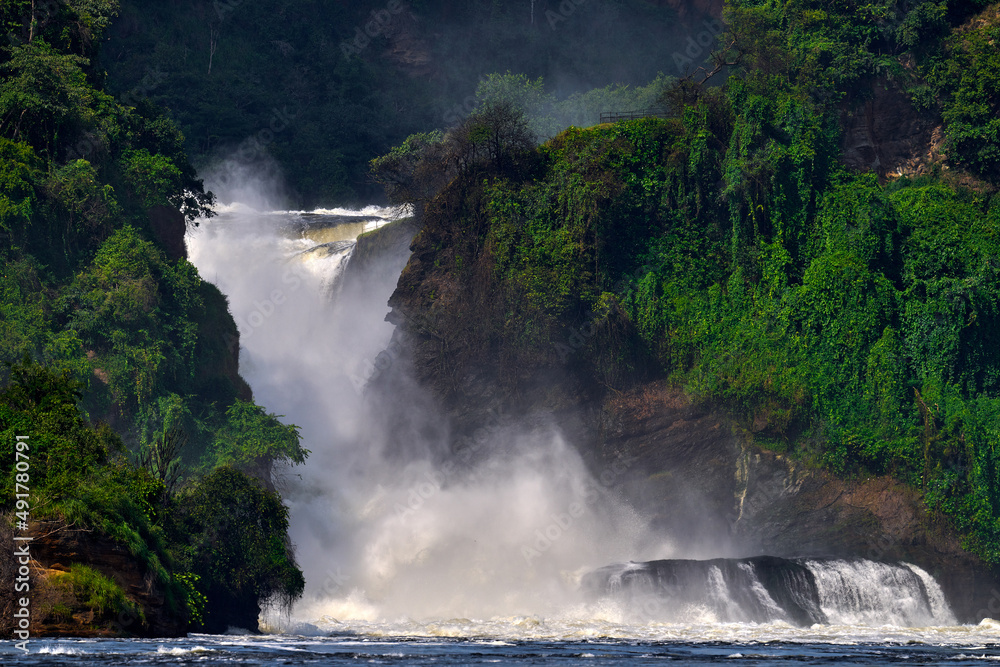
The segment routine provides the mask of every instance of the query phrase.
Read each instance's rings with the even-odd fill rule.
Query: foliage
[[[636,112],[659,109],[661,96],[677,80],[659,73],[648,85],[632,87],[624,84],[616,83],[582,92],[573,93],[560,101],[555,94],[546,92],[542,76],[532,80],[527,75],[507,73],[502,75],[494,73],[481,79],[476,92],[477,108],[482,109],[489,105],[506,102],[523,111],[532,133],[537,137],[550,138],[569,126],[586,127],[596,124],[602,112]]]
[[[472,114],[448,134],[448,160],[456,164],[459,171],[467,171],[477,166],[485,165],[502,172],[510,168],[535,146],[535,138],[530,131],[524,112],[510,101],[487,102],[483,107]]]
[[[514,3],[476,0],[460,3],[438,1],[403,3],[405,11],[390,13],[385,0],[362,0],[346,3],[300,0],[292,5],[274,0],[164,3],[158,0],[125,0],[99,62],[117,99],[148,97],[169,108],[186,138],[185,148],[196,164],[207,167],[234,154],[257,164],[273,158],[287,179],[295,208],[369,203],[382,192],[367,179],[367,164],[413,134],[455,126],[480,104],[476,94],[481,81],[509,71],[533,81],[559,82],[562,96],[604,87],[617,91],[651,81],[666,66],[673,67],[672,53],[689,37],[690,25],[679,21],[676,10],[642,0],[588,0],[586,6],[554,0]],[[594,98],[555,118],[582,126],[597,122],[596,112],[623,109],[617,102],[603,109]],[[541,136],[550,136],[562,128],[531,128]],[[697,26],[704,17],[694,14],[689,22]]]
[[[87,84],[84,68],[89,62],[79,55],[61,53],[40,39],[12,48],[9,60],[0,66],[5,73],[0,88],[0,133],[14,141],[26,141],[53,158],[61,135],[71,134],[90,119],[93,90]]]
[[[225,628],[233,607],[242,607],[244,614],[261,600],[278,598],[288,603],[302,593],[304,581],[294,562],[287,538],[288,512],[275,492],[265,490],[257,481],[230,467],[219,467],[176,497],[171,515],[171,530],[181,543],[188,542],[180,551],[178,558],[189,570],[201,577],[197,584],[207,597],[204,615],[207,628]]]
[[[217,431],[224,433],[226,460],[255,463],[255,472],[269,479],[271,459],[300,462],[305,458],[294,427],[285,427],[250,401],[249,389],[238,375],[231,342],[237,333],[224,297],[184,259],[169,256],[158,240],[164,234],[184,234],[184,225],[207,213],[214,196],[205,192],[185,154],[183,136],[161,110],[138,98],[121,104],[100,89],[103,76],[90,65],[119,4],[112,0],[62,0],[47,3],[19,2],[0,4],[0,19],[9,39],[0,50],[0,341],[0,432],[4,435],[0,450],[0,510],[12,509],[17,477],[15,435],[28,435],[33,518],[61,520],[117,542],[132,554],[165,598],[170,614],[198,623],[206,602],[200,588],[214,588],[216,581],[184,571],[172,554],[190,546],[189,535],[166,532],[173,497],[182,485],[211,470],[202,468]],[[100,576],[79,567],[64,578],[84,603],[107,615],[126,605]],[[275,494],[267,507],[281,532],[287,527],[286,512]],[[240,396],[243,419],[228,421],[226,412]],[[173,219],[177,229],[163,230],[164,219]],[[155,230],[150,211],[161,213]],[[286,576],[299,573],[292,562]]]
[[[165,588],[168,599],[178,613],[185,614],[186,597],[166,568],[171,566],[162,531],[156,525],[164,487],[144,470],[133,467],[124,460],[122,440],[106,425],[90,426],[76,407],[81,385],[72,379],[67,371],[57,373],[33,363],[22,363],[12,367],[10,382],[0,395],[0,431],[4,438],[0,454],[1,486],[5,493],[1,508],[13,506],[15,477],[16,435],[27,435],[33,508],[32,519],[49,517],[64,520],[109,536],[126,546]]]
[[[126,150],[121,157],[121,172],[126,181],[131,187],[142,207],[148,208],[169,203],[179,206],[181,202],[180,194],[183,190],[182,172],[170,159],[162,155],[151,155],[147,149]]]
[[[945,50],[948,57],[936,63],[931,69],[931,80],[938,84],[944,98],[942,117],[945,122],[948,153],[957,163],[995,181],[1000,175],[1000,53],[996,47],[1000,34],[1000,22],[995,15],[981,25],[958,33],[948,41]]]
[[[480,80],[476,92],[477,105],[478,109],[504,104],[520,110],[529,121],[529,128],[535,136],[553,136],[563,127],[557,127],[553,117],[554,97],[545,91],[542,77],[533,80],[523,74],[512,74],[508,71],[505,75],[491,74]]]
[[[104,620],[114,620],[122,614],[138,619],[143,626],[146,622],[142,607],[130,599],[116,582],[88,566],[74,563],[66,573],[56,579],[56,586],[70,593],[76,600],[79,606],[94,612],[94,622],[99,623]]]
[[[3,446],[3,489],[7,494],[3,503],[8,504],[13,496],[15,468],[15,435],[31,434],[31,470],[32,488],[40,491],[44,489],[57,499],[70,495],[92,467],[107,462],[110,448],[116,445],[116,438],[106,429],[98,431],[89,428],[79,414],[76,404],[80,396],[80,385],[71,378],[68,372],[56,373],[37,365],[24,363],[11,368],[11,382],[0,394],[0,427],[5,435]]]
[[[413,134],[386,155],[373,159],[369,166],[373,179],[384,187],[390,202],[396,205],[409,204],[418,207],[416,213],[421,214],[424,206],[458,173],[466,173],[474,169],[484,169],[503,172],[508,171],[534,147],[535,141],[522,108],[509,99],[487,101],[483,107],[460,122],[446,134],[439,132]]]
[[[371,160],[369,167],[374,180],[382,186],[390,202],[395,205],[410,204],[423,204],[430,200],[447,182],[452,174],[445,159],[444,134],[438,130],[434,132],[413,134],[406,138],[402,144],[394,148],[387,154]]]
[[[192,375],[197,338],[196,313],[202,306],[198,297],[199,278],[193,266],[186,262],[170,263],[153,244],[141,238],[134,228],[126,227],[116,232],[101,248],[90,267],[78,276],[60,303],[69,326],[78,332],[88,349],[94,350],[98,361],[106,373],[112,401],[134,413],[163,391],[178,388]]]
[[[300,446],[297,426],[284,424],[277,420],[280,416],[266,413],[264,409],[251,402],[237,400],[227,409],[225,425],[216,430],[213,451],[217,466],[229,466],[249,472],[256,472],[259,479],[270,480],[269,470],[272,463],[285,464],[303,464],[309,452]]]
[[[22,243],[27,233],[27,227],[32,217],[34,208],[37,204],[37,197],[34,184],[39,180],[37,173],[39,161],[28,144],[16,143],[4,138],[0,138],[0,233],[5,233],[13,239]]]

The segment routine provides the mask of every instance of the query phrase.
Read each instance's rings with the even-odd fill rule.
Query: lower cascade
[[[612,598],[648,616],[670,622],[680,622],[709,615],[717,622],[782,622],[802,626],[817,624],[850,625],[860,624],[922,627],[932,625],[953,625],[956,621],[937,582],[925,570],[907,563],[879,562],[861,559],[802,558],[790,559],[768,556],[738,559],[686,560],[661,560],[610,565],[588,573],[582,580],[582,589],[593,598]]]

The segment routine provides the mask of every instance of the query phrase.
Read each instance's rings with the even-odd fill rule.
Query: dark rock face
[[[467,230],[481,223],[476,201],[453,184],[427,207],[424,227],[413,241],[412,255],[391,298],[389,320],[398,325],[392,344],[400,347],[414,378],[444,406],[454,441],[494,422],[498,413],[523,423],[542,413],[559,423],[597,475],[617,461],[629,461],[626,473],[618,477],[615,489],[653,521],[653,528],[679,541],[693,557],[767,555],[785,557],[831,557],[905,561],[923,568],[939,582],[959,622],[977,622],[987,616],[1000,617],[1000,573],[962,549],[959,538],[941,515],[928,511],[919,492],[889,477],[840,479],[808,463],[809,452],[791,457],[756,446],[753,432],[742,427],[721,409],[695,404],[680,391],[658,381],[640,383],[628,391],[605,393],[575,369],[573,360],[554,361],[554,355],[533,349],[534,357],[504,338],[503,313],[498,313],[489,277],[492,266]],[[936,159],[936,128],[914,112],[902,93],[886,85],[876,89],[869,103],[843,111],[845,163],[858,169],[874,169],[885,179],[896,173],[917,173]]]
[[[843,129],[842,160],[848,167],[861,171],[874,171],[884,180],[903,175],[919,175],[927,172],[931,165],[944,160],[940,150],[943,139],[942,128],[932,115],[918,113],[904,93],[887,80],[881,79],[873,83],[869,95],[855,106],[848,103],[840,116]]]
[[[816,624],[884,624],[915,627],[955,624],[955,619],[937,583],[917,567],[901,562],[826,558],[790,559],[766,556],[736,559],[688,560],[664,560],[606,566],[586,575],[582,582],[583,590],[593,598],[610,598],[647,617],[682,622],[707,621],[768,623],[778,621],[804,626]]]
[[[225,601],[213,605],[214,611],[205,613],[203,631],[209,634],[224,634],[232,628],[255,633],[259,632],[258,619],[261,610],[257,596],[251,593],[237,597],[223,587],[215,586],[208,591],[207,596],[210,600]]]
[[[397,278],[406,264],[411,244],[420,227],[419,221],[411,217],[392,222],[360,236],[344,275],[345,283],[382,280],[388,277]]]
[[[744,559],[682,560],[667,560],[607,566],[585,576],[581,586],[591,595],[625,595],[630,598],[646,597],[645,604],[655,612],[658,605],[713,605],[720,619],[729,622],[751,621],[762,622],[781,620],[803,626],[828,622],[820,606],[819,592],[813,573],[802,563],[776,557],[757,557]]]
[[[478,352],[462,341],[484,337],[481,333],[465,334],[483,323],[469,307],[475,287],[456,283],[448,272],[448,234],[436,226],[422,231],[414,241],[414,253],[390,301],[392,320],[399,325],[394,343],[402,347],[418,382],[428,388],[449,414],[453,440],[496,421],[496,413],[521,422],[541,413],[558,422],[597,475],[616,462],[628,461],[627,471],[616,479],[615,490],[652,520],[652,527],[680,543],[693,557],[768,555],[788,558],[817,556],[906,561],[923,568],[939,582],[959,622],[975,622],[1000,615],[1000,583],[996,572],[962,549],[960,541],[942,516],[928,511],[919,493],[888,477],[842,480],[803,461],[757,447],[752,433],[739,427],[724,411],[695,404],[680,391],[660,382],[649,382],[602,399],[588,392],[570,370],[542,366],[516,369],[525,379],[521,392],[513,395],[499,379],[503,360],[485,348]]]
[[[959,540],[942,517],[928,511],[917,492],[888,477],[843,480],[791,458],[754,446],[752,434],[742,431],[720,411],[692,404],[680,391],[653,382],[607,402],[600,417],[600,436],[593,445],[607,462],[625,456],[635,460],[619,490],[632,502],[655,518],[654,525],[671,535],[681,536],[695,553],[723,552],[787,557],[831,557],[905,561],[920,566],[937,579],[959,622],[977,622],[1000,611],[1000,598],[996,572],[962,549]]]
[[[199,362],[196,378],[200,391],[215,398],[221,404],[227,404],[236,398],[243,400],[252,400],[251,388],[239,373],[240,334],[237,325],[230,314],[228,300],[215,285],[203,281],[198,292],[204,303],[204,310],[198,323],[199,331],[197,353]]]
[[[155,237],[170,259],[175,260],[187,258],[187,253],[185,240],[186,222],[184,215],[179,211],[170,207],[161,205],[150,208],[148,212],[150,227]]]

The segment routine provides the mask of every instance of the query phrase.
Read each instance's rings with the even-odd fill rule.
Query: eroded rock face
[[[540,363],[526,363],[503,338],[502,319],[492,310],[488,260],[472,271],[456,271],[456,257],[477,257],[459,221],[476,218],[457,194],[449,189],[428,208],[425,225],[412,244],[413,253],[390,300],[389,320],[398,325],[394,340],[414,377],[448,412],[453,441],[489,424],[493,414],[527,421],[542,413],[557,421],[596,474],[619,460],[629,465],[614,487],[653,521],[651,525],[681,544],[690,558],[758,556],[859,558],[911,562],[937,578],[960,622],[977,622],[986,616],[1000,617],[999,573],[965,551],[944,516],[928,511],[919,492],[887,477],[840,479],[808,462],[808,455],[792,457],[757,447],[754,436],[720,409],[694,404],[680,391],[662,382],[645,382],[624,393],[607,392],[574,370],[573,358],[558,363],[553,355],[536,354]],[[940,130],[914,110],[902,93],[886,84],[876,89],[870,101],[844,111],[844,161],[856,169],[875,169],[883,179],[899,173],[920,173],[937,161]]]
[[[175,260],[187,258],[187,253],[185,240],[186,228],[186,221],[184,215],[179,211],[167,206],[156,206],[149,209],[148,214],[150,221],[150,227],[155,237],[170,259]]]
[[[108,538],[56,521],[44,521],[33,524],[29,535],[33,537],[30,548],[37,576],[51,582],[75,563],[83,563],[117,582],[128,595],[142,606],[146,623],[129,616],[119,616],[114,622],[93,624],[93,615],[75,614],[72,618],[41,624],[38,634],[49,636],[144,636],[167,637],[183,636],[188,625],[168,604],[161,587],[150,572],[124,547]]]
[[[580,388],[580,380],[565,369],[557,377],[551,368],[523,369],[530,376],[521,395],[508,395],[498,377],[498,358],[477,357],[468,349],[444,343],[461,340],[456,330],[421,331],[422,321],[446,328],[461,318],[464,286],[448,282],[447,271],[436,266],[433,249],[445,239],[426,229],[414,242],[414,254],[390,302],[398,329],[395,343],[403,347],[419,382],[448,410],[454,439],[488,425],[497,413],[522,422],[542,413],[559,424],[597,475],[617,462],[626,462],[626,470],[615,482],[614,489],[651,521],[651,528],[670,538],[688,558],[770,556],[864,558],[879,561],[904,561],[918,565],[937,579],[960,622],[976,622],[1000,612],[1000,585],[993,570],[965,551],[943,517],[926,509],[919,492],[887,477],[842,480],[804,461],[755,446],[753,433],[743,429],[723,411],[694,403],[683,392],[660,381],[642,384],[625,393],[610,392],[603,400]],[[473,324],[456,323],[457,330]]]
[[[771,555],[789,558],[818,556],[911,562],[936,577],[960,622],[977,622],[1000,611],[1000,589],[994,572],[964,550],[942,516],[927,510],[918,492],[888,477],[842,479],[789,457],[755,447],[751,433],[743,431],[722,412],[692,404],[684,394],[661,383],[650,383],[607,402],[602,410],[596,449],[606,462],[623,457],[634,462],[619,489],[633,504],[655,517],[654,526],[680,539],[680,547],[699,557],[721,553],[737,556]]]
[[[884,79],[879,79],[872,84],[869,95],[865,99],[847,103],[840,114],[843,133],[841,150],[843,163],[854,170],[876,172],[883,181],[903,175],[913,176],[927,173],[932,165],[944,162],[941,146],[943,141],[943,128],[933,115],[918,112],[909,99],[897,86]]]

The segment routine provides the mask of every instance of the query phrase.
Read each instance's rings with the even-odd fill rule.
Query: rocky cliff
[[[919,492],[887,476],[841,479],[801,456],[792,457],[760,446],[750,424],[742,424],[724,410],[697,402],[663,380],[641,383],[625,393],[611,392],[596,400],[571,373],[549,369],[523,369],[526,374],[535,371],[526,394],[509,395],[499,381],[496,359],[458,355],[468,362],[457,367],[445,341],[452,339],[445,330],[432,331],[429,322],[411,309],[404,318],[400,306],[418,289],[431,287],[403,280],[393,299],[398,330],[396,342],[403,347],[421,379],[447,407],[456,440],[494,422],[496,414],[525,419],[542,414],[557,421],[577,445],[596,477],[615,466],[611,488],[652,520],[653,528],[672,538],[684,555],[701,558],[721,555],[830,556],[909,561],[924,568],[940,582],[958,619],[975,623],[1000,611],[1000,584],[996,571],[966,551],[945,517],[927,509]],[[431,283],[436,293],[461,289],[438,278]],[[407,270],[411,279],[422,259],[415,256]],[[441,307],[426,303],[427,313]]]
[[[860,557],[875,560],[902,560],[922,566],[940,582],[958,619],[965,623],[996,615],[998,604],[996,573],[962,549],[960,542],[941,515],[927,510],[918,492],[888,477],[861,477],[842,479],[804,461],[756,446],[754,435],[721,411],[693,402],[681,392],[657,381],[608,399],[590,419],[597,471],[617,460],[632,461],[618,488],[633,504],[655,517],[654,525],[680,540],[694,553],[706,554],[717,548],[742,557],[758,555]]]
[[[107,537],[58,521],[38,521],[31,524],[25,536],[33,538],[29,543],[30,559],[31,636],[108,637],[134,636],[167,637],[182,636],[187,630],[187,621],[179,610],[183,605],[178,601],[170,601],[164,587],[151,570],[142,564],[140,559],[121,545]],[[127,598],[125,606],[119,609],[102,608],[105,600],[99,600],[93,591],[79,591],[66,584],[72,579],[71,568],[82,563],[116,584]],[[13,553],[11,534],[6,530],[0,539],[8,553]],[[12,601],[3,596],[0,600],[0,608],[13,612]],[[3,568],[4,582],[14,577]],[[4,612],[4,621],[9,621],[12,615]],[[9,634],[10,628],[3,627],[4,634]],[[5,592],[14,588],[5,584]]]

